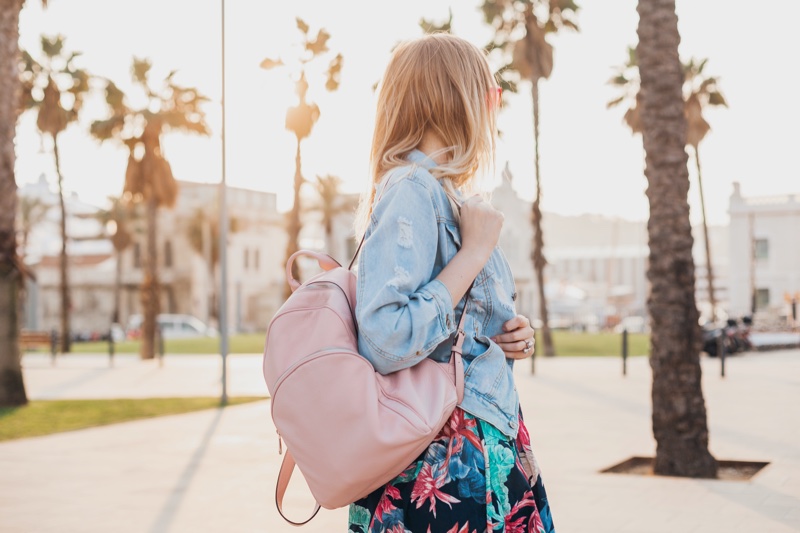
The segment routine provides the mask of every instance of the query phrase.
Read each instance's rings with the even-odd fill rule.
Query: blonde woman
[[[467,41],[448,34],[435,34],[397,46],[380,85],[371,157],[372,184],[361,202],[360,229],[366,235],[359,260],[356,316],[359,326],[359,350],[381,374],[412,366],[427,357],[447,362],[459,315],[466,308],[464,345],[465,397],[435,440],[420,457],[391,482],[350,506],[349,532],[470,533],[476,531],[550,532],[554,529],[546,494],[522,419],[512,372],[513,360],[531,356],[534,341],[529,319],[516,314],[514,278],[497,244],[504,217],[483,198],[472,193],[478,173],[493,167],[497,111],[501,94],[482,52]]]

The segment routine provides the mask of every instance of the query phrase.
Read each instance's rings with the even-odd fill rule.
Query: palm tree
[[[150,84],[149,75],[152,64],[149,60],[134,59],[131,73],[135,88],[145,97],[146,104],[139,108],[130,107],[127,96],[112,81],[107,81],[105,91],[109,115],[107,119],[94,121],[91,126],[91,134],[102,142],[112,140],[127,148],[129,152],[123,192],[132,202],[144,204],[146,224],[146,251],[144,259],[144,278],[141,286],[140,297],[143,313],[141,357],[146,359],[153,358],[155,354],[156,317],[159,311],[160,289],[157,258],[158,208],[172,207],[177,199],[178,185],[161,148],[161,136],[168,132],[182,132],[209,135],[202,104],[209,100],[195,89],[179,86],[173,79],[177,71],[172,71],[165,79],[160,90]]]
[[[21,369],[19,348],[20,314],[19,298],[24,268],[18,256],[15,225],[17,206],[17,187],[14,173],[15,159],[14,143],[16,122],[20,111],[19,46],[19,16],[24,0],[0,0],[0,407],[18,406],[28,403]]]
[[[109,196],[110,207],[105,210],[100,210],[95,216],[107,232],[114,249],[115,267],[114,299],[111,323],[120,323],[120,297],[122,282],[122,254],[133,242],[130,228],[134,224],[136,217],[136,211],[130,202],[130,197],[124,195],[119,197]]]
[[[702,72],[708,60],[698,61],[691,59],[682,65],[685,75],[683,94],[685,99],[684,110],[688,122],[687,143],[692,147],[696,163],[705,242],[708,290],[712,313],[711,319],[714,320],[716,315],[716,303],[713,279],[714,279],[710,249],[698,146],[710,129],[702,114],[703,108],[707,106],[728,106],[717,86],[719,80],[714,77],[705,77]],[[628,108],[624,116],[624,121],[634,134],[641,133],[640,112],[640,82],[635,48],[629,46],[627,63],[618,68],[617,74],[608,82],[621,88],[622,94],[606,104],[610,108],[623,104]]]
[[[48,136],[52,139],[53,153],[58,184],[61,219],[60,284],[61,307],[60,314],[60,339],[61,351],[70,352],[70,293],[68,279],[67,237],[66,226],[66,210],[64,198],[63,174],[60,163],[59,136],[72,123],[77,122],[84,96],[88,92],[90,76],[86,71],[78,68],[74,64],[75,58],[80,55],[78,52],[68,53],[64,47],[64,36],[53,37],[41,36],[42,59],[38,62],[26,51],[22,51],[23,67],[22,77],[23,99],[25,108],[37,112],[37,127],[43,136]],[[40,91],[41,97],[37,96]]]
[[[342,181],[339,177],[331,175],[317,176],[314,186],[319,197],[319,203],[311,208],[321,213],[325,236],[325,247],[329,254],[333,249],[333,223],[337,215],[349,211],[351,206],[342,201],[341,192],[341,187]]]
[[[640,80],[636,55],[636,47],[629,46],[627,51],[628,55],[628,59],[622,66],[618,67],[616,75],[610,79],[608,83],[619,87],[621,95],[607,103],[608,109],[622,105],[628,108],[623,117],[623,121],[631,130],[633,134],[641,133],[641,117],[640,111],[641,107]]]
[[[312,37],[309,32],[310,28],[302,19],[296,18],[296,24],[303,37],[303,50],[299,58],[295,58],[298,65],[299,72],[295,86],[295,92],[298,97],[298,105],[287,110],[285,126],[287,130],[293,132],[296,138],[296,147],[293,206],[287,220],[288,243],[286,253],[286,260],[299,249],[299,236],[301,228],[300,215],[302,211],[300,192],[304,181],[301,170],[301,141],[309,136],[320,115],[319,107],[315,103],[307,101],[307,92],[309,88],[306,72],[310,63],[326,54],[329,50],[327,45],[330,35],[325,29],[319,29],[316,36]],[[337,54],[328,64],[325,88],[329,91],[338,90],[343,59],[341,54]],[[283,59],[266,58],[261,63],[261,67],[267,70],[285,65]],[[287,298],[292,292],[287,283],[284,290]],[[298,278],[296,262],[293,266],[293,277]]]
[[[703,72],[708,60],[697,61],[692,57],[684,66],[685,79],[684,84],[685,112],[688,124],[687,143],[692,147],[697,170],[698,190],[700,195],[705,247],[709,299],[711,307],[711,320],[716,320],[716,301],[714,289],[712,264],[703,188],[701,166],[699,156],[699,144],[710,130],[710,126],[703,116],[703,109],[709,106],[728,106],[718,87],[718,78],[706,76]]]
[[[21,259],[23,262],[28,252],[27,246],[30,233],[39,224],[43,221],[50,207],[38,197],[26,196],[20,196],[18,199],[18,222],[20,241],[19,245],[21,252]]]
[[[449,16],[447,20],[441,23],[439,23],[431,19],[421,18],[418,24],[425,34],[440,33],[451,33],[452,29],[452,23],[453,19],[452,8],[448,9]]]
[[[647,194],[650,206],[648,278],[651,284],[648,306],[652,325],[650,362],[653,374],[652,400],[653,408],[652,420],[656,446],[655,474],[697,477],[716,477],[717,463],[708,450],[708,429],[701,380],[699,357],[701,338],[694,288],[695,278],[688,199],[689,183],[686,146],[687,125],[682,90],[684,74],[678,54],[679,36],[674,0],[639,0],[637,9],[639,14],[637,57],[641,79],[641,122],[646,161],[645,174],[648,181]]]
[[[498,73],[501,85],[506,90],[516,93],[519,81],[531,82],[531,95],[533,104],[534,160],[536,195],[532,205],[532,221],[534,228],[534,237],[532,259],[537,279],[539,297],[542,341],[545,356],[552,356],[556,354],[548,321],[548,311],[544,288],[544,270],[547,263],[544,253],[541,204],[542,199],[539,142],[540,127],[539,122],[539,82],[549,78],[553,68],[553,48],[546,37],[564,29],[579,30],[575,19],[579,6],[572,0],[485,0],[481,7],[486,22],[494,28],[494,36],[487,48],[488,52],[500,51],[506,58],[510,53],[511,59]]]
[[[210,211],[203,209],[198,209],[186,224],[186,235],[190,245],[195,252],[203,258],[207,266],[209,279],[212,280],[210,286],[211,292],[208,296],[208,314],[205,319],[207,324],[211,318],[218,319],[217,290],[216,275],[220,257],[219,251],[220,237],[220,217],[217,207],[218,203],[216,201]],[[229,216],[228,227],[230,233],[236,233],[239,228],[239,219]]]

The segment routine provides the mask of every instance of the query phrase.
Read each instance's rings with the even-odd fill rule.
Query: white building
[[[730,198],[730,262],[729,279],[731,310],[734,314],[749,314],[754,303],[756,310],[756,320],[785,322],[790,313],[790,306],[785,297],[795,295],[800,297],[800,194],[790,194],[778,196],[742,197],[739,183],[734,183],[734,191]]]
[[[263,331],[281,303],[285,277],[283,266],[286,243],[283,216],[276,209],[276,194],[229,187],[227,197],[231,228],[228,240],[228,318],[230,331]],[[180,182],[178,199],[174,209],[160,209],[158,217],[158,239],[157,243],[162,312],[194,315],[206,323],[216,325],[216,289],[219,284],[219,269],[212,262],[213,249],[211,225],[217,224],[218,184]],[[117,259],[109,240],[103,237],[103,227],[90,215],[98,210],[69,197],[68,201],[69,271],[72,305],[71,319],[73,332],[108,332],[113,314]],[[59,233],[56,228],[61,216],[52,206],[45,221],[30,236],[29,256],[37,281],[29,284],[26,313],[26,327],[39,330],[58,329],[60,312]],[[132,244],[120,254],[120,323],[125,325],[132,315],[141,313],[139,290],[143,277],[143,267],[146,239],[144,219],[131,223]],[[200,250],[193,246],[192,228],[198,219],[203,221]],[[40,184],[28,191],[23,187],[21,194],[44,194]]]
[[[597,215],[565,216],[546,212],[543,217],[546,260],[546,291],[555,325],[568,326],[572,323],[591,328],[613,326],[627,316],[647,317],[646,303],[649,292],[647,276],[649,253],[647,223]],[[724,318],[728,304],[727,274],[728,262],[728,232],[726,226],[709,226],[709,234],[713,265],[715,298],[717,302],[718,318]],[[707,286],[705,245],[702,226],[693,227],[696,301],[703,321],[710,317],[710,306]]]
[[[505,219],[499,241],[499,245],[508,261],[515,280],[517,295],[515,300],[517,312],[526,316],[533,317],[538,315],[538,303],[536,279],[531,258],[533,239],[533,227],[531,223],[531,203],[520,199],[512,186],[512,176],[507,164],[502,174],[502,180],[500,184],[492,193],[492,204],[505,215]]]

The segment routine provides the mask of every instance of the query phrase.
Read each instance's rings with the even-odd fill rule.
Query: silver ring
[[[530,352],[533,346],[533,342],[529,339],[525,341],[525,348],[522,353],[526,353]]]

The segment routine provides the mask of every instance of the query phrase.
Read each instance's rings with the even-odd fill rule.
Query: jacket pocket
[[[498,404],[496,394],[499,386],[508,371],[505,361],[505,355],[501,348],[485,336],[481,335],[475,338],[474,346],[488,345],[486,349],[469,362],[465,375],[465,383],[472,391],[493,403]]]

